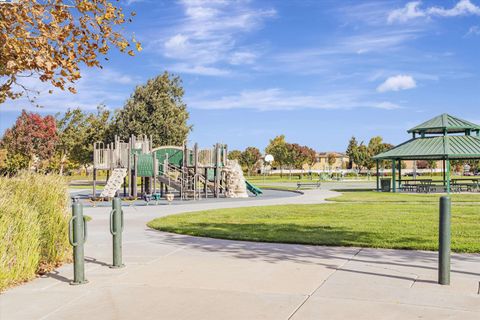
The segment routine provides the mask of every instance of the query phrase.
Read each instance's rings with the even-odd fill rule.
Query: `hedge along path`
[[[0,290],[35,277],[37,273],[45,273],[71,258],[68,240],[68,190],[66,180],[58,176],[50,176],[34,174],[24,174],[14,178],[0,178]]]

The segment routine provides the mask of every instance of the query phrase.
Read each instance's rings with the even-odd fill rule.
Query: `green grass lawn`
[[[438,234],[438,195],[398,195],[367,192],[347,192],[330,203],[314,205],[293,205],[226,209],[206,211],[174,215],[156,219],[148,223],[149,227],[164,231],[199,236],[237,240],[341,246],[352,246],[382,248],[431,250],[437,250]],[[452,208],[452,250],[458,252],[480,252],[480,206],[474,203],[480,201],[480,197],[476,195],[453,195],[454,204]]]
[[[357,190],[339,190],[343,194],[340,196],[328,199],[327,200],[335,202],[362,203],[392,202],[397,203],[413,203],[411,202],[427,204],[428,203],[438,203],[440,194],[421,194],[399,193],[381,193],[373,191]],[[451,194],[452,202],[480,202],[480,193],[476,194],[468,194],[454,193],[456,194]]]

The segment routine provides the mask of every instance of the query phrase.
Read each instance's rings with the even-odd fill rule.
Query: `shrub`
[[[20,282],[26,281],[34,277],[38,273],[45,273],[69,259],[68,226],[68,193],[66,181],[58,176],[50,176],[31,174],[26,174],[13,178],[0,178],[0,290]]]

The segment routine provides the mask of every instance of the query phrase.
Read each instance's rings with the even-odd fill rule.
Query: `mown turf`
[[[408,195],[401,195],[398,202],[393,202],[390,197],[376,193],[377,199],[369,192],[346,193],[343,199],[350,202],[312,205],[293,205],[224,209],[174,215],[156,219],[150,222],[148,226],[157,230],[199,236],[238,240],[341,246],[350,246],[403,249],[437,250],[438,234],[438,196],[411,195],[412,203],[407,202]],[[452,250],[458,252],[480,252],[480,206],[471,203],[473,199],[469,199],[468,203],[455,202],[452,211]],[[363,202],[354,202],[356,198]],[[465,199],[461,196],[456,198]]]
[[[417,193],[413,194],[409,193],[385,193],[372,191],[356,190],[349,190],[347,191],[343,191],[341,196],[330,198],[329,201],[340,202],[382,202],[413,203],[411,202],[430,203],[438,203],[440,196],[445,194],[429,194]],[[480,193],[453,193],[451,196],[453,202],[480,202]]]

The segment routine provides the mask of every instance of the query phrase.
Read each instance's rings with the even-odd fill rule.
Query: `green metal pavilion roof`
[[[448,114],[442,114],[408,130],[408,133],[422,133],[420,132],[429,133],[457,133],[464,132],[467,130],[475,131],[480,130],[480,126],[465,120],[452,116]]]
[[[453,159],[480,159],[480,137],[464,135],[451,135],[449,136],[438,136],[419,138],[409,140],[397,146],[390,150],[372,157],[376,160],[390,159],[411,160],[430,160]]]

